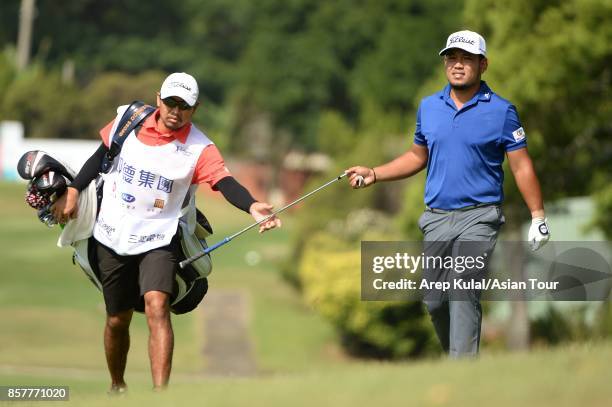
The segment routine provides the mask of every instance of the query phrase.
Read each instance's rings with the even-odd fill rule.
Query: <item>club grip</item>
[[[194,255],[180,262],[179,261],[179,266],[182,270],[183,269],[188,265],[221,246],[229,242],[230,240],[229,238],[225,238],[225,239],[207,248],[201,252]]]

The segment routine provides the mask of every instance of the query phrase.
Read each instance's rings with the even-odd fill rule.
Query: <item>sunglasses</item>
[[[168,108],[173,109],[173,108],[178,106],[178,108],[182,111],[189,110],[193,108],[193,107],[183,101],[178,101],[174,99],[169,97],[169,98],[162,99],[162,101]]]

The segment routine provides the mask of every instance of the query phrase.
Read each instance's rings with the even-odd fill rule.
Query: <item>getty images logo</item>
[[[466,43],[471,45],[475,45],[475,41],[472,39],[467,38],[462,36],[456,36],[449,39],[449,45],[459,42],[464,43]]]

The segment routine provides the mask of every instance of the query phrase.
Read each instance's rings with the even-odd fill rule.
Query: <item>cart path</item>
[[[253,353],[254,347],[249,332],[249,326],[251,305],[247,293],[242,290],[217,289],[207,294],[201,306],[204,322],[204,342],[203,355],[205,359],[205,374],[216,376],[249,376],[257,374],[257,367]]]

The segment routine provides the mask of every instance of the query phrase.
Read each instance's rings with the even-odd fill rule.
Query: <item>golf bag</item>
[[[40,221],[51,227],[57,223],[49,211],[51,206],[64,192],[76,174],[68,165],[42,151],[35,150],[27,152],[20,158],[17,168],[20,176],[29,181],[25,197],[26,203],[36,210]],[[101,180],[100,176],[81,192],[79,199],[79,212],[77,218],[69,221],[64,227],[57,244],[61,247],[69,245],[74,248],[73,263],[77,263],[96,288],[102,290],[92,233],[102,194]],[[204,297],[208,289],[207,277],[212,270],[212,263],[209,254],[183,269],[177,267],[177,272],[170,307],[173,314],[182,314],[194,310]],[[179,262],[208,248],[205,238],[212,233],[212,229],[206,218],[195,206],[193,196],[185,201],[178,229],[180,244]],[[134,310],[144,313],[144,300],[142,296]]]

